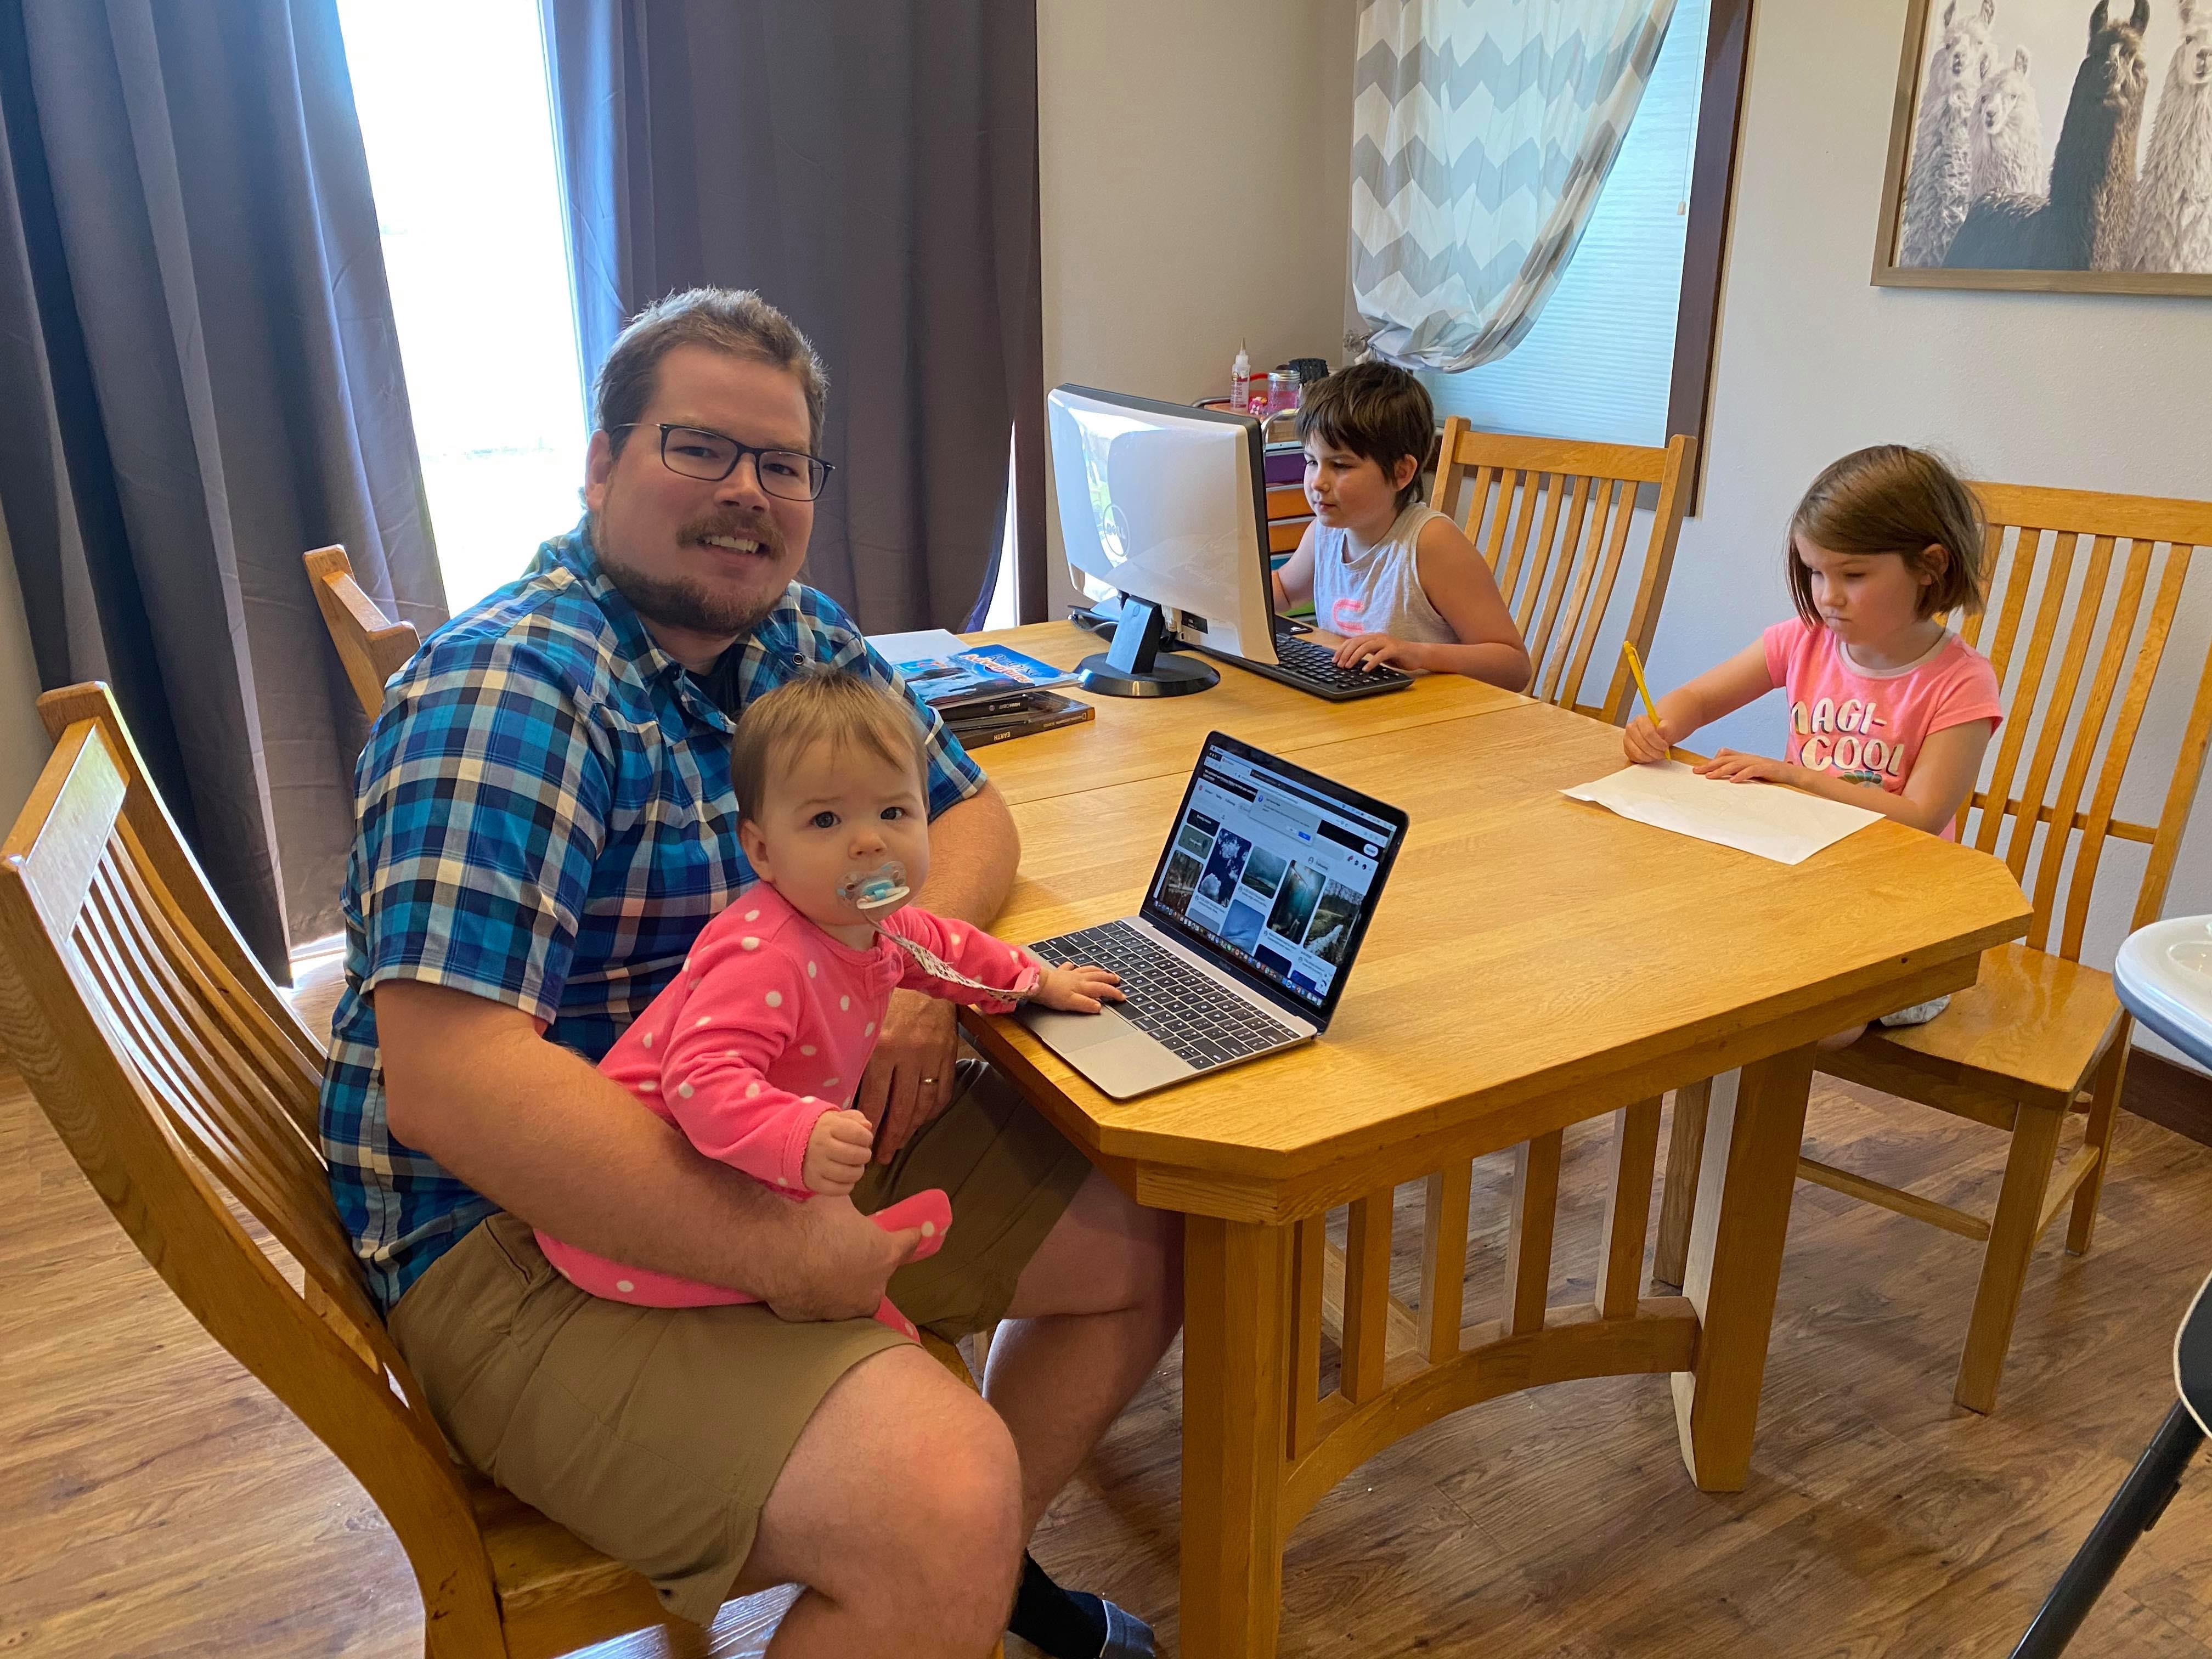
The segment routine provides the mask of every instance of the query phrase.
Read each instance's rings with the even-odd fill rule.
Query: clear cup
[[[1293,369],[1279,368],[1270,372],[1267,378],[1267,410],[1269,416],[1297,410],[1301,405],[1302,385],[1299,376]]]

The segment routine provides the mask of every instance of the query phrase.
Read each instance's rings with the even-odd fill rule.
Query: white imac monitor
[[[1116,589],[1124,598],[1112,651],[1085,661],[1083,682],[1094,690],[1133,696],[1159,696],[1205,689],[1218,677],[1194,659],[1163,655],[1157,647],[1170,632],[1213,653],[1274,664],[1273,605],[1265,540],[1264,455],[1261,423],[1251,417],[1064,384],[1048,394],[1049,437],[1065,547],[1071,565]]]

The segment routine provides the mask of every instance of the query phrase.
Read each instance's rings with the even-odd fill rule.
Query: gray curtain
[[[1000,542],[1010,430],[1020,425],[1017,459],[1024,600],[1042,615],[1043,542],[1042,336],[1036,182],[1036,38],[1034,0],[853,0],[829,6],[768,0],[540,0],[561,155],[579,341],[592,373],[626,319],[661,295],[704,283],[756,289],[793,318],[825,359],[832,381],[825,457],[839,467],[818,507],[807,576],[874,630],[968,623],[988,596]]]
[[[1351,283],[1370,355],[1410,368],[1460,372],[1507,355],[1528,335],[1573,256],[1639,104],[1674,11],[1673,0],[1366,0],[1360,17],[1354,88]]]
[[[368,592],[426,632],[445,617],[362,148],[333,0],[0,0],[0,495],[43,684],[108,679],[164,796],[233,918],[265,965],[286,980],[288,945],[336,929],[337,890],[352,830],[350,772],[364,728],[299,563],[304,550],[343,542]]]

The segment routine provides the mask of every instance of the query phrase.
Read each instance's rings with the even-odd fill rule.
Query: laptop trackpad
[[[1072,1055],[1077,1052],[1135,1034],[1133,1026],[1116,1014],[1106,1012],[1097,1015],[1063,1012],[1030,1006],[1024,1009],[1021,1018],[1041,1039],[1060,1054]]]

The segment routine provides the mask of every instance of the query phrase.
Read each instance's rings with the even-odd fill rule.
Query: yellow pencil
[[[1622,647],[1623,653],[1653,724],[1663,738],[1665,733],[1655,698],[1646,680],[1638,652],[1631,641],[1624,641]]]

